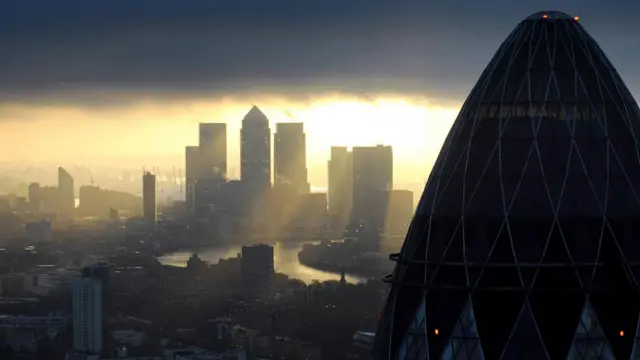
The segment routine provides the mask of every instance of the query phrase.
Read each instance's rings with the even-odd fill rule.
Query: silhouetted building
[[[637,333],[640,310],[640,247],[638,241],[640,233],[640,164],[637,155],[640,126],[640,109],[607,57],[577,19],[560,12],[541,12],[524,19],[502,44],[466,100],[447,137],[427,183],[401,253],[390,255],[397,263],[394,273],[384,279],[392,284],[377,332],[373,359],[628,359],[640,356]]]
[[[211,179],[224,180],[227,172],[227,136],[225,123],[199,123],[199,153],[198,158],[200,165],[198,177],[206,179]]]
[[[260,297],[265,295],[269,290],[273,279],[274,271],[274,251],[273,247],[269,245],[259,244],[260,245],[246,246],[242,246],[241,271],[243,285],[248,295],[254,297]]]
[[[143,176],[143,216],[147,225],[152,227],[156,225],[157,218],[156,197],[156,176],[146,171]]]
[[[75,201],[74,178],[62,167],[58,167],[58,182],[59,204],[59,212],[65,215],[69,216],[73,216],[75,211]]]
[[[40,201],[40,210],[48,214],[55,214],[59,213],[62,207],[61,194],[58,187],[54,186],[44,186],[39,188],[38,192]]]
[[[351,213],[353,201],[353,159],[352,152],[348,151],[347,147],[331,147],[331,157],[328,163],[328,212],[331,219],[332,228],[337,228],[341,231],[343,226],[347,225]]]
[[[92,278],[83,278],[76,279],[73,285],[73,348],[76,352],[88,354],[100,354],[102,350],[103,338],[103,323],[102,284],[100,280]]]
[[[100,293],[101,299],[102,333],[102,345],[108,345],[110,338],[108,322],[112,315],[111,299],[112,267],[108,262],[98,262],[82,268],[82,277],[99,281],[101,285],[101,289]]]
[[[40,192],[40,183],[31,183],[28,188],[28,199],[31,212],[36,213],[40,212],[42,209],[42,198]]]
[[[271,134],[269,126],[269,121],[262,111],[254,105],[242,121],[241,136],[241,180],[246,184],[247,190],[251,196],[256,196],[261,195],[271,186]]]
[[[309,193],[310,189],[307,176],[306,157],[306,137],[303,123],[278,123],[276,126],[276,132],[274,135],[274,171],[275,173],[274,184],[291,184],[299,194]]]
[[[199,214],[206,213],[208,209],[219,208],[223,206],[222,200],[223,188],[226,183],[219,181],[219,179],[210,178],[208,179],[201,179],[196,182],[195,189],[196,196],[194,201],[195,211]]]
[[[391,146],[378,145],[371,147],[353,147],[353,201],[351,217],[353,222],[379,229],[383,229],[386,216],[386,196],[385,191],[393,188],[393,155]]]
[[[196,183],[199,176],[200,165],[199,148],[198,146],[187,146],[185,149],[185,199],[187,211],[189,213],[195,213],[196,191]]]
[[[138,196],[120,191],[107,190],[94,186],[81,186],[79,189],[79,203],[77,211],[80,217],[93,217],[108,218],[110,215],[110,209],[115,208],[132,216],[140,216],[142,205]]]

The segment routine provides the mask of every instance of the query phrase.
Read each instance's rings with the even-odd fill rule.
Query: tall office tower
[[[251,196],[259,195],[270,188],[271,182],[271,134],[269,126],[269,120],[265,115],[257,106],[253,106],[242,121],[241,136],[241,179],[247,190]]]
[[[43,201],[40,189],[40,183],[30,183],[28,190],[28,197],[29,205],[31,212],[36,213],[42,211]]]
[[[444,143],[426,185],[401,252],[389,256],[396,263],[393,274],[384,278],[391,285],[378,327],[372,359],[378,360],[399,359],[600,359],[632,359],[640,356],[640,343],[637,339],[640,310],[640,225],[640,163],[637,155],[640,130],[640,108],[608,58],[577,17],[546,10],[523,19],[497,50],[464,103]]]
[[[352,209],[353,197],[353,159],[352,152],[348,151],[347,147],[331,147],[331,157],[328,163],[328,207],[330,216],[343,220],[348,220]]]
[[[243,246],[241,256],[241,274],[244,288],[250,296],[260,297],[267,294],[272,282],[274,273],[274,248],[269,245],[260,244],[251,246]]]
[[[225,123],[199,123],[199,156],[200,168],[197,176],[206,179],[224,180],[227,172],[227,129]]]
[[[278,123],[276,126],[276,132],[274,136],[274,184],[290,184],[300,194],[304,194],[309,193],[310,189],[307,176],[306,157],[306,137],[303,123]]]
[[[73,289],[73,348],[76,352],[88,354],[98,354],[102,351],[103,337],[103,309],[102,284],[99,279],[89,278],[82,277],[74,281],[72,289]]]
[[[73,215],[75,208],[75,202],[74,181],[73,177],[62,167],[58,167],[58,190],[59,198],[60,212],[69,215]]]
[[[143,176],[143,216],[147,225],[153,228],[156,224],[157,217],[156,198],[156,176],[146,171]]]
[[[195,191],[200,167],[199,152],[199,146],[187,146],[185,149],[185,199],[187,211],[189,213],[195,213]]]
[[[109,336],[108,322],[112,315],[111,298],[111,280],[112,266],[107,262],[101,261],[82,268],[82,277],[99,281],[101,285],[101,292],[102,326],[103,344],[108,343]]]
[[[384,228],[384,224],[386,217],[386,191],[393,188],[393,154],[391,146],[378,145],[371,147],[353,147],[353,205],[351,217],[354,222],[380,229]]]

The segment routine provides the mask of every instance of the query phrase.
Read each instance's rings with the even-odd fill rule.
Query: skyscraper
[[[74,178],[62,167],[58,167],[58,187],[60,212],[69,215],[73,215],[75,208]]]
[[[242,120],[241,137],[241,179],[248,191],[253,195],[257,195],[269,188],[271,183],[271,134],[269,126],[269,120],[257,106],[253,106]]]
[[[640,268],[639,223],[640,163],[637,156],[640,125],[640,109],[609,60],[577,19],[560,12],[540,12],[525,18],[502,44],[466,100],[445,141],[426,186],[401,252],[390,256],[397,263],[393,274],[385,278],[391,285],[377,333],[373,359],[627,359],[640,357],[640,343],[636,340],[640,310]]]
[[[301,194],[310,192],[310,187],[307,176],[306,157],[306,137],[303,123],[278,123],[276,126],[276,132],[274,136],[274,170],[275,174],[274,183],[290,184]]]
[[[143,216],[147,225],[151,227],[155,226],[157,218],[156,197],[156,176],[146,171],[143,176]]]
[[[81,272],[83,278],[89,280],[99,281],[100,285],[100,293],[95,293],[95,296],[100,296],[101,298],[100,309],[101,313],[100,317],[102,329],[102,344],[108,344],[110,336],[109,331],[108,322],[111,316],[112,307],[110,302],[111,298],[111,265],[106,262],[98,262],[91,265],[84,267]],[[96,326],[100,326],[98,323]]]
[[[328,162],[328,206],[330,216],[335,216],[340,219],[346,220],[350,216],[353,200],[353,161],[352,152],[348,151],[347,147],[331,147],[331,156]]]
[[[73,345],[74,351],[89,354],[99,354],[102,350],[103,323],[102,310],[102,285],[100,280],[92,278],[83,278],[75,279],[73,286]]]
[[[199,123],[199,157],[200,167],[198,176],[207,179],[215,179],[222,180],[226,177],[227,169],[227,144],[226,123]]]
[[[193,213],[195,210],[195,192],[198,175],[200,169],[199,146],[187,146],[185,149],[185,200],[188,213]]]
[[[386,190],[393,189],[393,155],[391,146],[378,145],[370,147],[353,147],[353,205],[351,217],[354,222],[382,229],[386,218],[386,207],[387,199]]]

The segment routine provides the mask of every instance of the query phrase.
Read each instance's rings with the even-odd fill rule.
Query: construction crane
[[[160,190],[160,193],[163,193],[163,188],[161,184],[161,179],[160,181],[161,175],[160,170],[158,167],[154,167],[156,176],[156,185],[158,190]]]
[[[90,185],[93,186],[94,186],[94,179],[93,174],[91,168],[92,163],[90,157],[89,159],[89,163],[87,169],[89,173],[90,179]]]

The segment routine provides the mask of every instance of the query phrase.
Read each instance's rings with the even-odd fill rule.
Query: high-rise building
[[[75,200],[74,181],[73,177],[62,167],[58,167],[58,188],[59,198],[60,212],[66,215],[73,215],[75,208]]]
[[[87,279],[98,280],[101,286],[100,297],[101,295],[101,311],[103,344],[108,344],[110,336],[109,332],[108,323],[111,316],[111,282],[112,266],[107,262],[98,262],[82,268],[82,277]]]
[[[386,190],[393,189],[393,154],[391,146],[378,145],[370,147],[353,147],[353,200],[351,218],[353,222],[377,228],[383,229],[386,216]]]
[[[30,210],[34,213],[40,212],[42,210],[43,202],[40,190],[40,183],[31,183],[28,188],[28,198]]]
[[[614,67],[577,17],[551,11],[536,13],[521,21],[499,48],[468,97],[452,127],[429,178],[401,252],[390,256],[397,264],[393,273],[384,279],[391,284],[377,332],[373,359],[628,359],[640,356],[637,334],[640,311],[640,228],[637,220],[640,216],[640,163],[637,156],[640,126],[640,109]]]
[[[199,159],[200,167],[197,176],[206,179],[213,179],[224,180],[227,173],[227,131],[225,123],[199,123]]]
[[[102,350],[103,330],[103,323],[102,284],[100,280],[92,278],[87,278],[83,277],[75,280],[73,284],[73,348],[76,352],[88,354],[100,354]]]
[[[274,136],[274,184],[289,184],[293,186],[299,194],[309,193],[310,189],[307,176],[306,155],[306,137],[303,123],[278,123],[276,126],[276,132]]]
[[[197,180],[199,176],[200,165],[199,148],[198,146],[187,146],[185,149],[185,199],[187,212],[191,213],[195,212],[195,192]]]
[[[265,115],[257,106],[253,106],[242,121],[241,136],[241,179],[250,193],[255,196],[268,189],[271,183],[271,134],[269,126],[269,120]]]
[[[331,147],[331,156],[328,162],[328,209],[329,214],[343,220],[348,220],[351,212],[353,200],[353,159],[352,152],[348,151],[347,147]]]
[[[156,176],[149,172],[145,172],[143,176],[143,217],[147,225],[152,227],[156,225],[157,218],[156,197]]]
[[[259,244],[250,246],[243,246],[241,256],[241,274],[244,287],[249,295],[259,297],[265,295],[268,291],[272,283],[274,272],[274,248],[269,245]]]

